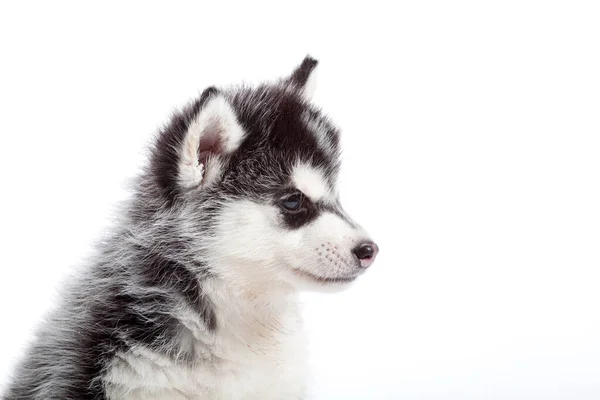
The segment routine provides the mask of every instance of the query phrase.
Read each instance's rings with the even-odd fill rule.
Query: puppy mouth
[[[293,272],[300,276],[319,283],[349,283],[355,280],[358,275],[349,276],[343,277],[327,277],[319,276],[298,268],[293,268]]]

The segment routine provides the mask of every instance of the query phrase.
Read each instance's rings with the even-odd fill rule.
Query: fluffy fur
[[[336,180],[339,168],[339,132],[309,100],[317,61],[308,57],[286,78],[256,87],[207,88],[198,99],[175,114],[157,136],[148,163],[110,236],[99,244],[96,256],[64,290],[60,305],[38,329],[37,338],[19,364],[3,398],[7,400],[44,399],[78,400],[189,399],[301,399],[305,395],[306,349],[297,300],[298,290],[342,288],[362,273],[375,257],[378,249],[363,230],[344,213],[337,196]]]

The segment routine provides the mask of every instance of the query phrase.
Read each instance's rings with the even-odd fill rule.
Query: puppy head
[[[323,113],[309,101],[314,87],[317,61],[308,56],[290,75],[278,81],[254,87],[236,87],[227,89],[207,88],[194,103],[175,116],[170,124],[161,132],[155,145],[150,167],[152,180],[162,201],[172,214],[179,216],[178,235],[185,237],[187,249],[214,273],[244,285],[279,282],[298,288],[324,288],[340,287],[355,280],[374,260],[378,251],[377,246],[365,231],[345,213],[339,200],[337,182],[340,160],[339,131]]]

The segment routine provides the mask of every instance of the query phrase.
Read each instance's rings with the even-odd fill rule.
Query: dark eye
[[[301,192],[296,192],[285,197],[280,200],[280,204],[286,211],[295,212],[300,211],[303,201],[303,196]]]

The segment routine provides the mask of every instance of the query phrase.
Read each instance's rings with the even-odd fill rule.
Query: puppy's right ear
[[[244,137],[245,133],[237,118],[234,110],[223,93],[214,87],[210,87],[204,91],[198,100],[173,117],[169,125],[161,132],[154,149],[151,164],[152,172],[156,182],[165,195],[171,200],[180,193],[186,190],[201,189],[207,187],[217,179],[222,169],[223,158],[236,150]]]
[[[309,55],[308,54],[287,79],[287,81],[297,89],[305,100],[310,101],[316,88],[316,72],[318,64],[317,60]]]

